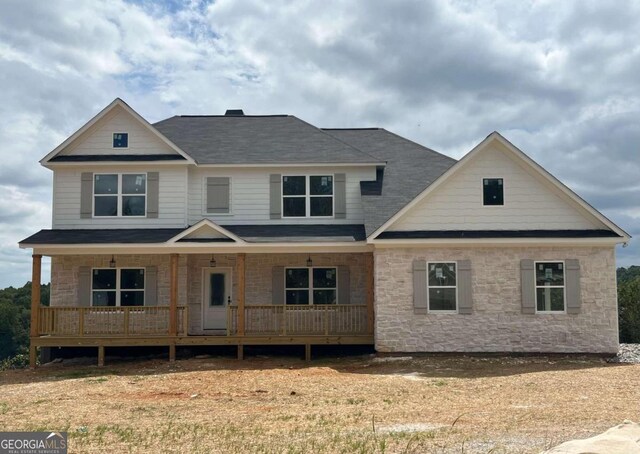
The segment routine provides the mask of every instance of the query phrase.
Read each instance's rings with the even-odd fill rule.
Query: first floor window
[[[535,266],[536,280],[536,307],[538,312],[564,312],[565,308],[565,289],[564,266],[564,262],[536,262]]]
[[[92,306],[144,306],[145,273],[143,268],[119,269],[107,268],[109,269],[94,269],[92,275]]]
[[[107,217],[122,216],[146,216],[146,174],[96,174],[94,177],[94,216],[99,217],[103,216]]]
[[[334,267],[311,267],[307,268],[287,268],[285,271],[285,292],[286,304],[337,304],[337,269]]]
[[[428,297],[428,307],[430,312],[457,312],[457,294],[456,271],[456,262],[438,262],[438,263],[428,263],[427,289]]]

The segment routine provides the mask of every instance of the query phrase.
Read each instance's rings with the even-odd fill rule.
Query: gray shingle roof
[[[169,228],[167,229],[44,229],[21,241],[20,245],[41,244],[103,244],[118,243],[122,244],[143,243],[163,243],[177,235],[185,229],[175,229]]]
[[[383,172],[379,172],[378,184],[370,183],[361,185],[361,190],[367,237],[418,195],[454,164],[455,160],[383,129],[324,129],[331,135],[359,149],[367,152],[387,162]]]
[[[318,225],[224,225],[223,227],[248,242],[253,243],[288,242],[360,242],[365,240],[364,228],[363,224]],[[109,244],[135,243],[142,244],[164,243],[187,229],[44,229],[21,241],[20,245]],[[184,239],[180,242],[227,242],[232,240],[218,238],[206,239]]]
[[[274,115],[270,116],[175,116],[161,121],[152,125],[160,132],[193,158],[199,164],[252,164],[315,163],[370,163],[379,161],[368,153],[361,151],[333,136],[293,116],[285,115]]]
[[[419,231],[386,231],[377,236],[378,239],[484,239],[513,238],[597,238],[620,237],[616,233],[609,230],[600,229],[602,230],[466,230],[441,230]]]
[[[223,227],[240,237],[247,242],[348,242],[363,241],[366,239],[364,226],[361,224],[340,224],[336,225],[224,225]]]

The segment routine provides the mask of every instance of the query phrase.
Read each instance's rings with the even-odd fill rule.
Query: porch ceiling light
[[[211,268],[216,267],[216,261],[213,254],[212,255],[209,263]]]
[[[110,268],[115,268],[116,266],[116,262],[114,257],[112,254],[112,257],[109,263]]]
[[[313,265],[312,259],[311,258],[309,254],[306,264],[307,264],[307,267],[312,267]]]

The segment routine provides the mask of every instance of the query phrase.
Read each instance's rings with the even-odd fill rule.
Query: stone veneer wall
[[[245,305],[267,305],[272,304],[272,267],[277,266],[283,266],[306,267],[307,254],[247,254],[245,264]],[[332,266],[345,265],[350,267],[350,294],[351,304],[365,304],[365,289],[366,281],[365,254],[326,254],[311,254],[314,266]],[[202,334],[202,269],[209,266],[210,255],[188,255],[188,282],[189,334]],[[234,302],[237,291],[237,277],[235,271],[235,254],[215,254],[216,267],[232,267],[232,298]]]
[[[613,247],[539,248],[494,247],[486,248],[376,249],[375,254],[375,282],[376,350],[383,352],[574,352],[610,353],[618,351],[617,293],[615,271],[615,253]],[[522,258],[542,260],[578,259],[580,263],[582,307],[580,315],[545,314],[525,315],[521,311],[520,264]],[[451,261],[469,259],[472,265],[473,313],[469,315],[453,314],[414,314],[412,264],[414,259],[425,259],[429,261]]]
[[[112,256],[73,255],[75,256],[53,256],[51,264],[51,287],[50,306],[77,306],[78,294],[79,267],[84,266],[108,268]],[[157,285],[158,305],[169,305],[170,279],[170,255],[115,255],[116,267],[137,268],[151,266],[157,266]],[[186,256],[180,256],[178,267],[178,305],[185,305],[187,301],[187,261]]]

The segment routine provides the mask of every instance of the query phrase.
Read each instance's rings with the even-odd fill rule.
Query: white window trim
[[[566,314],[567,307],[566,296],[566,265],[564,260],[541,260],[537,261],[534,261],[533,277],[534,281],[534,290],[535,312],[537,314],[543,314],[551,315]],[[538,286],[536,277],[537,269],[537,265],[541,263],[562,263],[563,279],[563,286]],[[537,292],[538,288],[563,288],[563,311],[539,311],[538,308]]]
[[[130,148],[129,147],[129,133],[127,132],[113,132],[112,135],[112,149],[117,150],[124,149],[122,150]],[[127,136],[127,146],[125,147],[115,147],[114,144],[114,139],[113,135],[116,134],[126,134]]]
[[[432,261],[426,263],[426,279],[427,293],[427,313],[440,314],[458,314],[458,265],[457,261]],[[453,264],[455,265],[456,286],[429,286],[429,268],[431,264],[442,264],[446,265]],[[430,288],[455,288],[455,300],[456,310],[432,310],[430,307]]]
[[[145,307],[144,301],[146,292],[146,285],[147,281],[146,270],[144,267],[118,267],[114,268],[108,267],[95,267],[91,269],[91,307],[121,307],[121,291],[142,291],[143,295],[143,306],[124,306],[127,307]],[[93,275],[95,270],[116,270],[116,286],[113,290],[109,289],[93,289]],[[121,270],[143,270],[143,288],[139,289],[121,289]],[[116,296],[116,306],[93,306],[93,296],[94,292],[115,292]]]
[[[202,179],[202,202],[201,207],[202,211],[202,215],[206,217],[229,216],[233,216],[233,177],[225,175],[205,175]],[[229,211],[226,213],[211,213],[207,211],[207,178],[210,177],[229,178]]]
[[[339,294],[338,289],[339,285],[338,266],[314,266],[310,267],[304,266],[292,266],[284,268],[284,299],[283,303],[286,307],[286,296],[287,290],[298,291],[307,290],[309,293],[309,306],[314,306],[313,295],[313,290],[335,290],[336,296],[336,301],[335,305],[339,305]],[[322,269],[334,269],[336,276],[336,287],[322,287],[317,289],[313,287],[313,275],[312,270],[317,268]],[[287,288],[286,283],[287,269],[308,269],[309,284],[309,288]],[[332,305],[320,304],[318,306],[334,306]]]
[[[335,219],[335,174],[331,173],[320,173],[308,174],[292,173],[290,174],[282,174],[281,179],[281,194],[282,218],[291,219],[306,219],[310,218],[315,219]],[[314,176],[332,176],[332,195],[310,195],[310,177]],[[310,199],[313,197],[332,197],[332,216],[311,216]],[[305,177],[305,195],[284,195],[284,177]],[[305,216],[285,216],[284,203],[284,197],[289,198],[305,198]]]
[[[92,190],[92,218],[99,219],[118,219],[122,218],[127,219],[146,218],[147,214],[148,190],[148,172],[105,172],[101,173],[93,173]],[[145,200],[144,215],[134,216],[126,216],[122,214],[122,209],[123,203],[122,198],[126,196],[144,196]],[[118,192],[115,194],[95,194],[95,186],[96,176],[100,176],[102,175],[116,175],[118,178]],[[123,175],[145,175],[145,194],[123,194]],[[95,197],[110,197],[117,196],[117,214],[114,216],[97,216],[95,213]]]
[[[482,176],[480,179],[480,189],[481,187],[480,196],[480,205],[484,208],[504,208],[507,204],[507,200],[506,185],[507,179],[503,176]],[[484,179],[501,179],[503,183],[502,185],[503,191],[503,205],[484,205]]]

